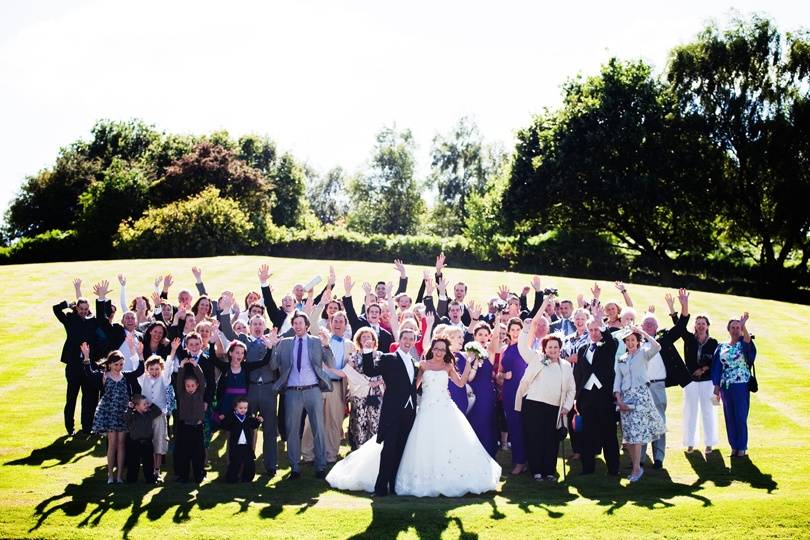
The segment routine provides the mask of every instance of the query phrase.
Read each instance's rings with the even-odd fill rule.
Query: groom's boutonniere
[[[605,342],[602,340],[600,340],[600,341],[596,343],[596,347],[599,348],[603,346]]]

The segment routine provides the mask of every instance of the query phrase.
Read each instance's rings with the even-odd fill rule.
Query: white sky
[[[24,178],[53,163],[59,148],[87,135],[95,120],[140,118],[165,131],[200,134],[223,128],[236,136],[250,132],[269,135],[279,146],[322,172],[339,164],[352,173],[367,162],[377,131],[384,125],[412,128],[418,145],[418,169],[423,175],[429,165],[430,142],[435,133],[448,131],[461,115],[473,116],[485,137],[511,150],[514,131],[529,124],[532,114],[560,103],[560,84],[577,73],[593,74],[610,56],[646,60],[662,70],[671,47],[692,39],[710,18],[724,21],[732,8],[744,14],[764,10],[784,31],[810,26],[810,2],[772,0],[768,2],[695,0],[662,3],[645,1],[586,2],[496,1],[254,1],[120,1],[8,0],[0,4],[0,209],[5,209]]]

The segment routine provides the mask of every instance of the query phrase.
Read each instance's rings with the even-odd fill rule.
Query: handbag
[[[750,376],[748,383],[748,388],[749,392],[754,393],[758,392],[758,382],[755,373],[755,368],[753,362],[749,367]]]

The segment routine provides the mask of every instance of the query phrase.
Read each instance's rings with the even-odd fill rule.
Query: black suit
[[[380,467],[375,487],[375,494],[385,494],[389,491],[394,492],[396,476],[406,443],[415,419],[416,395],[416,381],[418,373],[418,367],[414,365],[413,378],[409,380],[407,369],[401,356],[397,353],[389,353],[381,356],[377,362],[365,367],[365,374],[370,377],[381,375],[386,388],[380,415],[377,442],[383,444],[380,462]]]
[[[74,416],[77,398],[80,390],[82,391],[81,410],[81,423],[83,432],[90,433],[99,395],[99,391],[85,375],[83,365],[83,360],[80,347],[83,342],[87,342],[91,349],[91,359],[96,359],[100,356],[98,350],[99,339],[100,335],[97,316],[83,318],[73,311],[65,312],[69,305],[67,300],[53,306],[53,312],[65,329],[66,338],[62,348],[60,360],[65,364],[65,377],[67,382],[66,395],[66,401],[63,413],[65,427],[68,433],[72,433],[74,429]]]
[[[349,324],[353,333],[363,326],[372,326],[364,316],[358,317],[353,304],[351,296],[344,296],[343,301],[344,309],[347,315]],[[377,332],[378,344],[378,350],[384,353],[388,353],[391,345],[394,341],[393,335],[378,324],[380,330]]]
[[[660,354],[666,369],[666,387],[678,385],[684,387],[692,381],[691,375],[686,366],[680,354],[673,343],[687,334],[686,326],[690,315],[672,316],[675,325],[671,329],[659,331],[656,340],[661,346]]]
[[[272,293],[269,286],[262,286],[261,289],[264,304],[273,327],[280,329],[287,317],[287,313],[285,312],[277,306],[272,296]]]
[[[580,443],[583,474],[593,473],[595,468],[595,456],[602,449],[609,474],[617,475],[619,471],[619,449],[616,431],[617,420],[613,392],[615,373],[614,366],[618,342],[606,329],[602,334],[602,338],[593,353],[592,362],[588,362],[587,354],[591,345],[590,341],[579,349],[573,372],[576,385],[576,396],[577,409],[583,422],[583,430]],[[602,385],[599,389],[595,385],[589,390],[584,388],[593,373]]]

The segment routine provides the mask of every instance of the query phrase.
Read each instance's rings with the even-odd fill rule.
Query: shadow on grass
[[[698,481],[694,485],[701,485],[710,480],[718,487],[726,487],[731,485],[732,481],[737,481],[749,484],[753,489],[763,489],[770,493],[777,489],[778,485],[771,475],[764,473],[750,460],[750,456],[730,459],[730,467],[726,466],[725,460],[720,452],[716,450],[706,456],[699,452],[686,453],[686,457],[698,477]]]
[[[91,455],[101,456],[105,455],[106,449],[103,437],[78,435],[72,437],[65,435],[58,438],[45,447],[32,450],[29,456],[6,462],[5,465],[39,466],[44,469],[76,462],[85,457]],[[56,463],[48,465],[42,465],[55,459]]]
[[[420,538],[437,539],[455,527],[460,537],[469,539],[478,538],[477,532],[466,530],[462,519],[451,514],[459,508],[483,504],[491,507],[490,519],[499,520],[507,516],[498,505],[514,506],[528,514],[542,511],[550,520],[564,518],[567,505],[578,498],[590,499],[610,514],[629,504],[649,509],[672,507],[679,497],[692,498],[706,507],[713,505],[711,500],[700,493],[708,480],[719,486],[729,486],[732,481],[746,482],[754,488],[772,491],[778,486],[771,476],[763,473],[747,458],[733,459],[728,469],[720,452],[714,452],[707,460],[697,453],[686,456],[699,478],[692,485],[675,482],[666,471],[647,470],[640,483],[628,484],[606,474],[604,463],[598,458],[596,474],[581,477],[579,462],[569,462],[566,481],[555,484],[537,482],[528,474],[509,476],[509,453],[501,453],[498,457],[504,471],[503,483],[498,492],[454,498],[387,497],[376,500],[362,493],[356,496],[370,500],[371,520],[365,530],[352,537],[356,539],[392,537],[413,528]],[[142,519],[156,521],[170,514],[173,523],[189,522],[194,512],[213,509],[222,504],[237,505],[233,515],[247,512],[251,505],[256,505],[260,519],[274,519],[286,509],[301,515],[317,504],[323,494],[332,490],[325,482],[315,479],[312,468],[304,465],[302,478],[295,481],[277,477],[271,483],[265,475],[250,484],[226,484],[219,476],[226,467],[220,455],[225,438],[219,433],[213,440],[209,451],[212,467],[205,482],[201,484],[175,482],[170,474],[166,484],[106,485],[106,467],[97,467],[91,475],[80,482],[67,485],[62,493],[45,499],[36,506],[34,513],[35,523],[28,532],[35,533],[57,512],[80,519],[76,527],[98,527],[110,512],[129,512],[121,530],[126,539]],[[104,445],[97,440],[75,440],[61,437],[49,446],[35,450],[30,455],[6,464],[40,466],[52,459],[65,465],[90,454],[104,456]],[[280,467],[287,467],[282,452]],[[623,456],[623,467],[629,464],[627,457]]]

